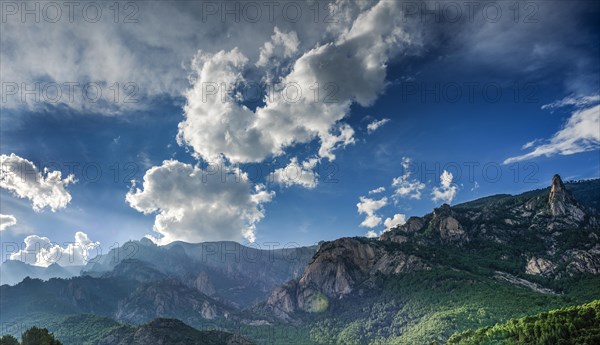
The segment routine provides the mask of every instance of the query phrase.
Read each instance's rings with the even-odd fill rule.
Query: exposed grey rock
[[[385,241],[390,241],[398,243],[403,243],[407,241],[407,235],[413,234],[424,228],[425,222],[422,218],[418,217],[410,217],[405,224],[399,225],[385,232],[381,235],[379,239]]]
[[[540,293],[547,294],[556,294],[552,289],[545,288],[538,284],[521,278],[516,277],[510,274],[503,272],[497,271],[494,273],[494,277],[498,280],[507,282],[511,284],[524,287]]]
[[[545,259],[536,257],[534,256],[528,260],[526,268],[526,273],[532,275],[537,275],[548,276],[552,274],[556,268],[556,265],[550,261]]]
[[[585,214],[584,210],[578,205],[575,199],[570,191],[566,189],[559,175],[554,175],[552,182],[551,189],[548,202],[552,216],[557,217],[566,217],[575,222],[581,222],[584,220]]]
[[[194,281],[194,287],[199,291],[206,295],[210,296],[214,296],[216,292],[215,288],[211,282],[207,273],[207,272],[202,271],[197,277]]]
[[[595,244],[597,245],[588,250],[571,250],[566,253],[565,259],[568,263],[567,269],[573,272],[597,274],[600,274],[600,244]]]
[[[433,218],[430,225],[439,232],[442,242],[446,242],[459,243],[468,242],[469,240],[468,236],[465,230],[458,220],[455,218],[455,214],[449,205],[445,204],[433,211]]]

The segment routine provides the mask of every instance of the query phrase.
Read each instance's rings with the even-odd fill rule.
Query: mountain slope
[[[42,326],[59,324],[62,319],[85,313],[134,324],[143,324],[157,318],[176,318],[194,327],[216,327],[235,330],[260,343],[287,344],[426,344],[445,341],[456,332],[490,326],[497,323],[575,304],[581,304],[600,298],[600,243],[599,212],[593,197],[600,192],[600,180],[564,183],[556,175],[550,187],[513,196],[497,195],[454,206],[444,205],[421,217],[412,217],[406,223],[384,233],[379,239],[345,238],[322,243],[317,247],[270,250],[250,248],[231,242],[192,244],[177,242],[161,247],[146,239],[130,242],[87,265],[84,276],[67,279],[51,279],[46,282],[29,278],[14,286],[0,286],[0,322]],[[129,337],[133,328],[106,323],[107,329]],[[96,340],[106,335],[104,331],[93,335]]]
[[[209,242],[194,244],[182,242],[174,242],[164,246],[158,246],[146,238],[139,241],[130,241],[102,256],[95,259],[84,267],[83,274],[98,277],[108,274],[116,275],[115,268],[124,261],[135,259],[139,264],[144,263],[160,274],[180,281],[213,297],[241,307],[249,306],[266,298],[272,289],[289,280],[299,276],[316,250],[316,247],[293,247],[282,249],[258,249],[244,246],[234,242]]]
[[[564,184],[558,176],[554,176],[551,187],[514,196],[504,195],[494,196],[455,206],[444,205],[422,217],[412,217],[406,223],[385,233],[377,240],[360,238],[340,239],[322,244],[301,277],[275,289],[262,308],[282,319],[306,327],[314,343],[383,344],[426,344],[432,341],[444,341],[457,330],[480,327],[516,317],[577,303],[584,303],[600,297],[600,233],[597,209],[579,202],[570,188],[596,195],[600,190],[599,180]]]
[[[136,328],[130,327],[126,327],[120,328],[112,332],[98,342],[97,345],[140,345],[157,344],[180,345],[252,345],[253,343],[241,336],[219,331],[199,331],[185,324],[178,320],[170,319],[157,319]]]
[[[47,280],[53,278],[68,278],[79,275],[82,266],[71,266],[63,267],[56,263],[54,263],[47,267],[34,266],[18,260],[5,260],[0,266],[0,285],[8,284],[13,285],[20,282],[26,277]]]
[[[143,282],[116,277],[97,278],[86,276],[68,279],[51,279],[46,282],[40,280],[27,278],[22,282],[14,286],[4,285],[0,287],[0,322],[7,324],[14,323],[21,323],[25,326],[44,326],[56,317],[78,314],[91,314],[112,318],[116,320],[134,323],[143,323],[158,317],[177,317],[197,327],[216,322],[230,320],[239,320],[241,316],[240,311],[233,307],[218,301],[176,280],[169,279],[149,282]]]
[[[584,305],[564,308],[519,319],[514,319],[509,322],[476,330],[471,330],[454,335],[448,340],[447,345],[481,345],[504,344],[508,345],[517,344],[547,345],[556,344],[569,344],[592,345],[600,343],[600,299]]]

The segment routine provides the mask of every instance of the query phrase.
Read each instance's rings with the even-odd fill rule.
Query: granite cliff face
[[[495,277],[501,277],[502,281],[540,291],[550,291],[525,279],[516,277],[510,274],[536,275],[549,279],[556,279],[581,273],[600,274],[600,230],[597,219],[598,211],[580,204],[558,175],[554,175],[550,189],[528,192],[518,196],[498,195],[451,207],[445,204],[422,217],[411,217],[405,223],[383,233],[377,241],[360,238],[344,238],[323,244],[309,263],[301,277],[275,289],[266,302],[266,308],[282,319],[289,319],[295,311],[318,312],[328,308],[330,302],[377,287],[381,280],[388,276],[443,266],[453,269],[450,264],[436,258],[444,252],[464,251],[476,255],[484,247],[499,253],[497,258],[490,260]],[[510,273],[496,271],[495,261],[512,261],[521,267]],[[515,258],[515,248],[520,250]]]
[[[361,293],[363,289],[370,289],[377,285],[378,276],[425,269],[429,268],[424,261],[418,257],[388,248],[384,243],[355,238],[342,238],[337,240],[323,244],[305,270],[299,280],[291,281],[275,290],[266,302],[267,307],[280,317],[286,319],[287,315],[297,310],[312,312],[322,311],[327,308],[330,299],[341,299],[352,293]]]

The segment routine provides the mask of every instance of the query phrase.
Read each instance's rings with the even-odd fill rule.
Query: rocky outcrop
[[[554,175],[549,196],[548,203],[550,208],[550,212],[553,217],[565,217],[573,222],[582,223],[585,217],[585,213],[581,206],[580,207],[570,191],[566,189],[559,175]]]
[[[461,243],[468,242],[469,238],[464,228],[456,218],[455,213],[448,204],[445,204],[440,207],[435,209],[433,213],[433,218],[430,226],[438,232],[443,243]]]
[[[301,278],[276,289],[267,300],[267,307],[280,317],[285,318],[291,313],[298,309],[310,312],[317,312],[327,309],[330,299],[340,299],[362,288],[371,288],[377,284],[376,279],[378,275],[389,275],[429,268],[421,259],[411,255],[407,255],[400,251],[389,249],[381,242],[352,238],[343,238],[338,240],[323,244],[310,262]]]
[[[379,239],[383,241],[389,241],[398,243],[402,243],[407,241],[408,239],[406,235],[410,235],[422,230],[425,225],[425,219],[418,217],[410,217],[405,224],[399,225],[385,232],[381,235]]]
[[[594,274],[600,274],[600,244],[596,244],[594,247],[588,250],[572,250],[568,251],[565,255],[565,260],[568,264],[567,265],[567,270],[571,272],[585,273]]]
[[[532,275],[550,276],[553,273],[557,266],[550,261],[545,259],[536,257],[534,256],[528,260],[526,268],[526,273]]]
[[[528,261],[526,268],[526,273],[534,275],[540,275],[546,277],[560,277],[564,270],[558,273],[557,269],[559,266],[566,267],[566,273],[570,274],[570,275],[579,273],[596,274],[600,274],[600,244],[596,244],[595,246],[587,250],[577,249],[568,250],[558,258],[557,264],[545,259],[533,257]]]
[[[496,271],[494,274],[494,278],[500,281],[503,281],[515,285],[527,288],[533,291],[545,294],[557,294],[550,289],[545,288],[538,284],[521,278],[516,277],[507,273],[503,272]]]

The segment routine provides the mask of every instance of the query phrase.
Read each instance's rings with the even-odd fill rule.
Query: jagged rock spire
[[[571,192],[567,190],[560,176],[557,173],[553,178],[548,202],[552,216],[556,217],[559,216],[569,216],[574,218],[579,221],[583,219],[584,213],[573,196]]]
[[[573,198],[569,191],[566,189],[560,175],[557,174],[553,176],[549,198],[549,204],[552,216],[563,216],[567,214],[567,204],[573,201]]]

